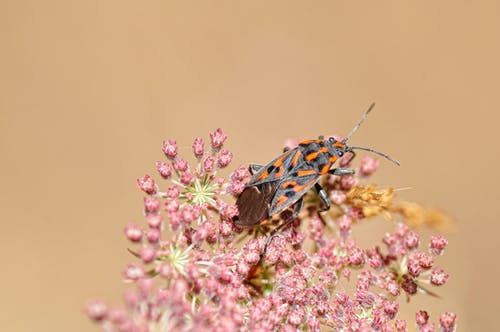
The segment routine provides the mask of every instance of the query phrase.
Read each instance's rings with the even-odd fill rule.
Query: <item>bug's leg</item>
[[[323,140],[324,140],[324,135],[320,135],[319,134],[318,139]]]
[[[351,175],[355,173],[354,169],[346,168],[336,168],[329,170],[328,173],[334,175],[342,176],[343,175]]]
[[[315,186],[317,193],[321,200],[324,204],[325,207],[318,211],[319,212],[323,212],[329,210],[331,206],[330,203],[330,202],[326,194],[326,193],[319,183],[316,183]]]
[[[283,153],[284,153],[290,150],[290,148],[288,147],[284,147],[283,149]]]
[[[303,203],[303,199],[301,198],[300,200],[295,203],[294,210],[292,216],[287,220],[280,225],[273,229],[267,238],[263,251],[260,256],[259,263],[261,262],[267,251],[267,249],[273,238],[277,233],[295,220],[299,213],[302,207]]]
[[[252,175],[259,171],[263,166],[262,165],[254,164],[250,164],[249,167],[250,174]]]

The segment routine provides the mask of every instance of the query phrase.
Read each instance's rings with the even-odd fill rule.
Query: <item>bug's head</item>
[[[354,127],[351,131],[341,142],[334,140],[335,142],[332,141],[332,149],[334,149],[336,156],[340,157],[347,152],[352,152],[357,149],[371,152],[379,155],[385,158],[399,166],[400,164],[399,162],[388,155],[370,148],[361,147],[355,146],[347,146],[347,142],[352,135],[358,130],[360,126],[364,121],[369,113],[371,112],[375,105],[373,102],[358,123]]]
[[[334,137],[329,137],[327,141],[326,147],[328,148],[330,154],[339,158],[343,156],[345,153],[351,151],[348,149],[350,149],[345,142],[336,140]]]

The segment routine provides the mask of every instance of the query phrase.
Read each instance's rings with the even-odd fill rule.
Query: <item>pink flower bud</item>
[[[139,254],[141,258],[144,263],[148,263],[154,260],[156,253],[155,249],[154,249],[150,247],[143,247],[139,249]]]
[[[451,312],[446,312],[440,316],[440,319],[441,331],[446,332],[452,332],[455,330],[456,320],[456,314]]]
[[[398,296],[400,293],[400,288],[398,283],[394,280],[391,280],[386,283],[385,288],[390,294],[394,296]]]
[[[428,322],[429,316],[427,312],[423,310],[419,310],[421,311],[416,312],[416,322],[418,326],[424,325]]]
[[[425,269],[429,269],[433,266],[434,262],[434,261],[433,257],[429,255],[424,253],[420,253],[418,257],[419,263],[420,266]]]
[[[415,277],[419,276],[422,270],[421,266],[420,266],[418,262],[419,261],[409,260],[407,264],[407,268],[409,273],[414,277]]]
[[[146,237],[149,243],[154,244],[158,242],[160,238],[161,233],[160,230],[153,228],[154,229],[149,229],[146,233]]]
[[[357,183],[357,178],[351,175],[345,175],[340,177],[340,185],[343,190],[349,190],[354,187]]]
[[[193,152],[196,158],[198,158],[198,159],[202,157],[204,153],[204,142],[202,138],[196,138],[194,141],[192,146]]]
[[[155,182],[149,175],[145,175],[144,177],[137,179],[137,183],[140,189],[146,193],[151,195],[156,193],[157,189]]]
[[[306,313],[304,307],[300,306],[295,306],[293,310],[289,313],[288,318],[288,322],[295,326],[301,325],[303,321],[304,321]]]
[[[448,280],[449,276],[443,269],[436,269],[431,272],[431,273],[430,281],[433,285],[440,286],[444,284]]]
[[[219,154],[217,160],[217,164],[219,168],[223,168],[227,166],[228,166],[231,161],[233,156],[232,152],[231,152],[227,150],[222,150]]]
[[[184,171],[186,172],[183,172],[180,178],[181,183],[187,186],[193,182],[194,181],[194,177],[193,176],[189,171]]]
[[[179,210],[180,204],[178,200],[176,199],[172,199],[165,202],[165,211],[170,212],[175,212]]]
[[[337,221],[338,223],[340,236],[344,238],[348,237],[350,235],[351,231],[352,218],[350,216],[346,215],[343,215],[339,217],[338,216]]]
[[[218,151],[222,146],[224,142],[227,138],[227,136],[226,136],[221,128],[218,128],[215,132],[211,133],[210,132],[211,144],[213,150]]]
[[[177,185],[173,185],[167,189],[167,193],[166,194],[169,198],[173,199],[177,198],[180,194],[180,190],[178,186]]]
[[[446,246],[447,246],[448,242],[443,236],[439,235],[440,236],[431,236],[430,242],[429,247],[430,245],[430,252],[435,255],[442,255]]]
[[[237,195],[241,193],[242,193],[245,188],[245,184],[243,182],[236,180],[230,183],[230,190],[233,195]]]
[[[398,312],[399,306],[397,302],[395,301],[385,301],[384,304],[384,311],[389,317],[394,318]]]
[[[356,266],[358,266],[364,263],[364,257],[365,257],[364,252],[361,248],[357,247],[354,247],[349,251],[348,256],[349,264]]]
[[[225,206],[224,210],[224,214],[227,218],[231,219],[234,217],[239,215],[239,212],[237,207],[238,206],[229,204]]]
[[[418,247],[420,238],[419,234],[414,231],[410,231],[405,237],[405,246],[409,249],[415,249]]]
[[[183,172],[187,170],[188,169],[188,165],[187,161],[182,158],[178,157],[180,158],[176,158],[174,162],[174,169],[180,172]]]
[[[197,214],[193,206],[191,205],[186,205],[181,212],[181,219],[184,223],[189,224],[194,220],[197,218]]]
[[[125,227],[124,232],[126,236],[130,241],[135,242],[140,242],[142,238],[142,229],[138,226],[132,223],[130,223]]]
[[[171,176],[172,172],[171,166],[166,162],[162,161],[158,161],[157,160],[156,165],[157,170],[161,176],[165,179],[167,179]]]
[[[247,166],[241,165],[233,172],[232,177],[234,180],[238,180],[241,181],[250,176],[250,173]]]
[[[162,149],[165,154],[168,158],[173,159],[177,156],[177,152],[178,150],[176,141],[170,139],[168,140],[163,141],[163,147]]]
[[[203,160],[203,167],[204,171],[208,173],[213,171],[214,169],[215,163],[215,159],[211,156],[206,156]]]
[[[379,160],[370,156],[365,156],[361,159],[360,172],[363,176],[367,176],[370,175],[376,171],[379,165]]]
[[[401,284],[401,288],[406,292],[411,295],[413,295],[417,293],[417,285],[414,280],[410,277],[406,275],[405,274],[403,282]]]
[[[160,201],[154,197],[150,196],[148,196],[144,198],[144,205],[146,213],[155,213],[159,211],[160,207]]]
[[[161,228],[162,224],[162,216],[159,214],[148,214],[146,217],[147,222],[150,228]]]
[[[342,204],[346,200],[346,196],[344,192],[339,190],[332,190],[330,193],[329,197],[331,201],[338,205]]]
[[[126,268],[123,273],[124,279],[129,280],[136,281],[144,277],[144,272],[141,266],[134,264],[128,264]]]
[[[93,320],[96,321],[100,321],[106,318],[108,311],[107,307],[103,301],[96,299],[92,299],[87,302],[85,307],[85,311],[88,317]]]

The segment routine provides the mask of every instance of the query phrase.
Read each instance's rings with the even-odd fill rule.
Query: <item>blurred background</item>
[[[500,4],[495,1],[314,1],[219,1],[215,2],[159,1],[51,1],[3,1],[0,5],[0,218],[1,222],[0,249],[2,253],[0,315],[2,331],[98,331],[81,312],[87,298],[97,296],[117,304],[125,287],[120,274],[125,264],[131,260],[122,228],[130,221],[142,222],[142,196],[134,181],[146,173],[155,174],[154,162],[162,157],[162,139],[176,138],[184,155],[190,155],[192,140],[222,126],[229,137],[225,146],[236,154],[233,165],[268,162],[279,152],[286,138],[310,139],[322,134],[346,134],[373,100],[378,106],[350,143],[377,148],[400,160],[401,168],[384,161],[372,180],[382,185],[413,188],[399,192],[400,197],[444,210],[456,220],[456,228],[446,235],[451,243],[438,264],[452,274],[448,284],[437,290],[441,298],[419,296],[409,304],[411,321],[415,310],[429,307],[434,322],[444,310],[459,314],[459,331],[495,331],[498,300],[496,283],[500,276],[498,256],[498,142],[500,55]],[[378,240],[392,225],[380,220],[365,236]]]

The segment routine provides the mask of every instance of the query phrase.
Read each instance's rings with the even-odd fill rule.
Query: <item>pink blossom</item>
[[[145,175],[144,177],[137,179],[137,183],[140,189],[146,193],[150,195],[155,194],[157,190],[157,187],[155,182],[149,175]]]
[[[210,132],[211,144],[213,150],[217,151],[220,149],[227,138],[227,136],[226,136],[221,128],[218,128],[215,132],[211,133]]]
[[[156,165],[157,170],[161,176],[165,179],[167,179],[171,176],[172,172],[172,168],[171,167],[167,162],[163,161],[158,161],[157,160]]]
[[[206,156],[203,160],[203,167],[204,171],[208,173],[213,171],[214,169],[215,163],[215,159],[211,156]]]
[[[188,168],[188,164],[186,160],[182,158],[179,157],[175,159],[174,164],[174,169],[180,172],[183,172],[187,170]]]
[[[370,156],[365,156],[361,158],[360,172],[363,176],[367,176],[375,172],[377,169],[379,165],[379,160]]]
[[[430,279],[431,283],[434,285],[440,286],[444,284],[448,280],[449,276],[443,269],[436,269],[432,271]]]
[[[446,312],[440,316],[440,320],[441,330],[443,332],[451,332],[455,331],[456,325],[456,314],[455,314],[451,312]]]
[[[442,255],[446,246],[447,246],[448,242],[442,235],[437,235],[439,236],[431,236],[430,245],[429,243],[430,251],[431,253],[435,255]]]
[[[178,150],[176,141],[174,140],[168,139],[170,140],[165,140],[163,143],[163,151],[168,158],[173,159],[177,156],[177,150]]]
[[[138,226],[136,224],[130,223],[125,227],[124,231],[126,236],[130,241],[135,242],[140,242],[142,238],[142,229]]]
[[[201,158],[204,154],[204,142],[202,138],[196,138],[194,141],[192,146],[193,152],[196,158]]]
[[[103,301],[95,299],[88,301],[85,307],[85,310],[87,314],[92,320],[99,321],[103,320],[107,316],[108,312],[108,311],[107,307]]]
[[[349,152],[334,166],[359,168],[359,174],[340,176],[323,176],[319,180],[332,204],[330,211],[322,211],[324,205],[313,190],[304,195],[304,206],[297,216],[293,214],[293,205],[252,227],[245,228],[235,224],[232,219],[240,214],[234,200],[246,189],[250,176],[249,167],[244,165],[232,170],[228,170],[234,154],[223,147],[227,137],[220,128],[210,134],[209,141],[199,137],[192,141],[192,152],[196,159],[192,166],[179,150],[175,140],[165,140],[161,149],[166,156],[165,160],[156,162],[156,168],[161,176],[157,182],[147,175],[137,180],[138,187],[144,194],[144,224],[130,223],[123,229],[130,246],[131,260],[123,270],[123,277],[132,286],[127,289],[122,306],[109,307],[101,300],[91,300],[84,306],[87,316],[106,330],[127,332],[166,331],[283,331],[308,330],[318,332],[323,330],[344,331],[406,331],[408,323],[403,319],[406,301],[416,296],[432,295],[433,289],[446,283],[449,276],[442,268],[436,268],[448,242],[443,236],[431,236],[428,246],[418,232],[404,223],[406,215],[396,216],[404,222],[395,223],[394,230],[386,234],[374,228],[373,232],[379,240],[369,243],[359,242],[359,224],[372,222],[363,198],[353,198],[353,194],[379,166],[378,160],[371,157],[355,158]],[[416,316],[418,331],[453,332],[456,328],[456,315],[448,312],[440,316],[438,324],[431,322],[426,311],[422,310]],[[270,234],[277,226],[287,224],[270,239],[265,253],[264,248]],[[297,146],[298,141],[289,141],[286,145],[290,148]],[[392,210],[382,205],[383,213],[394,214]],[[205,148],[205,142],[210,142],[210,149]]]
[[[223,168],[227,166],[228,166],[231,161],[233,156],[231,152],[226,150],[222,150],[219,154],[217,159],[217,163],[218,167]]]

